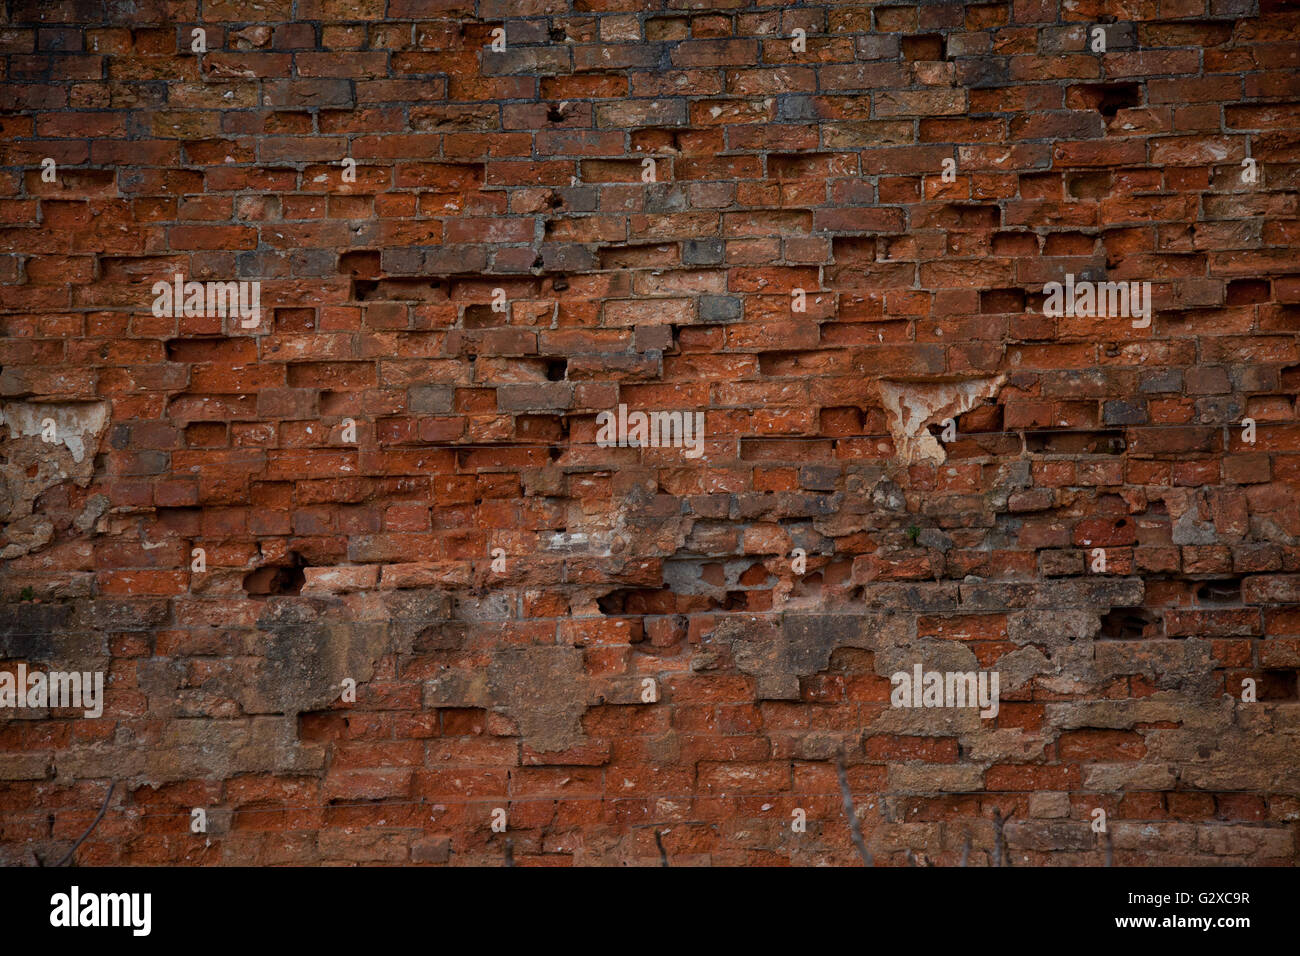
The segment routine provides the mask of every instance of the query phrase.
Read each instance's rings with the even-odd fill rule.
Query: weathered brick
[[[1101,25],[1046,0],[990,4],[573,4],[558,0],[269,0],[257,7],[215,0],[203,6],[209,53],[186,54],[184,21],[80,25],[65,5],[9,4],[0,37],[5,163],[0,179],[0,666],[96,669],[110,677],[102,718],[59,707],[0,719],[0,864],[60,860],[95,818],[112,779],[118,792],[75,864],[500,864],[503,842],[488,820],[502,806],[519,862],[618,865],[670,864],[856,864],[840,793],[839,755],[867,839],[879,863],[1073,865],[1295,864],[1294,743],[1300,660],[1300,452],[1294,14],[1279,2],[1171,0]],[[999,674],[996,717],[955,699],[900,707],[895,685],[919,668],[953,679]],[[1053,296],[1123,281],[1151,307],[1124,316]],[[215,309],[220,291],[257,281],[257,325]],[[177,278],[220,285],[180,304],[154,300]],[[209,838],[180,839],[191,807],[209,807]],[[806,832],[788,830],[794,807],[809,811]]]

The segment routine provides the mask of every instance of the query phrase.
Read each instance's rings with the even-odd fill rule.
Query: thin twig
[[[73,845],[66,855],[55,865],[60,867],[69,863],[76,851],[90,835],[105,815],[115,788],[115,781],[110,783],[109,789],[97,815],[89,827]]]
[[[1113,867],[1113,842],[1110,830],[1108,827],[1105,833],[1105,867]]]
[[[654,832],[655,841],[659,852],[662,867],[669,867],[669,860],[662,840],[660,831],[657,828]]]
[[[964,843],[959,866],[965,868],[968,863],[969,854],[971,849],[971,837],[969,833],[967,833]]]
[[[872,857],[863,839],[848,782],[844,759],[844,752],[842,748],[837,755],[837,773],[845,812],[848,818],[851,837],[863,861],[864,866],[870,867],[874,865]]]
[[[513,842],[510,837],[506,837],[504,844],[504,865],[508,867],[514,867],[515,863],[513,855]]]

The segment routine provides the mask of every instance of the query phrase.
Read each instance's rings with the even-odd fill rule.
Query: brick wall
[[[630,863],[755,863],[856,864],[838,766],[876,864],[1296,864],[1300,808],[1300,424],[1299,11],[1277,0],[758,5],[739,0],[300,0],[102,3],[14,0],[0,23],[0,325],[0,654],[4,667],[105,673],[104,716],[17,707],[0,718],[0,861],[56,863],[107,806],[75,860],[82,863]],[[899,677],[928,672],[999,675],[996,717],[967,706],[906,706]],[[703,420],[697,448],[611,445],[621,408]],[[158,302],[179,281],[259,284],[255,316]]]

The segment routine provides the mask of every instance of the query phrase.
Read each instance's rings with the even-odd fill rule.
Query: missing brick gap
[[[1097,200],[1105,198],[1111,192],[1111,181],[1112,177],[1110,171],[1092,171],[1066,174],[1066,189],[1071,199],[1078,200]]]
[[[1033,454],[1110,456],[1123,454],[1126,448],[1126,441],[1121,430],[1067,431],[1055,431],[1048,429],[1024,430],[1025,450]]]
[[[669,614],[675,612],[675,599],[671,590],[667,587],[659,589],[616,589],[597,599],[597,605],[603,615],[612,616],[658,614]]]
[[[1240,606],[1242,598],[1242,577],[1235,577],[1197,581],[1193,586],[1192,593],[1193,602],[1199,606]]]
[[[1300,682],[1298,673],[1296,669],[1277,668],[1264,670],[1260,679],[1257,692],[1259,701],[1273,701],[1296,700],[1300,692]]]
[[[373,250],[356,250],[340,255],[338,270],[340,274],[349,275],[355,280],[372,280],[379,277],[381,269],[381,253]]]
[[[1136,83],[1112,83],[1110,84],[1092,84],[1083,86],[1079,89],[1085,103],[1108,119],[1112,118],[1122,109],[1133,109],[1139,107],[1142,101],[1142,87]]]
[[[1127,641],[1149,639],[1159,637],[1162,617],[1144,606],[1113,608],[1102,616],[1099,637],[1103,639]]]
[[[980,292],[980,314],[994,314],[1017,313],[1023,312],[1025,308],[1026,294],[1025,289],[1013,288],[985,290]]]
[[[256,569],[245,576],[243,582],[244,591],[249,596],[283,596],[300,594],[305,583],[305,572],[302,570],[310,565],[296,552],[290,551],[288,565],[268,566]]]
[[[1231,306],[1236,306],[1263,303],[1269,301],[1270,295],[1270,280],[1240,279],[1228,281],[1226,295],[1226,305]]]
[[[942,61],[947,59],[945,36],[939,34],[923,34],[914,36],[902,37],[901,44],[904,59],[910,62],[921,61]]]
[[[744,611],[749,609],[748,591],[727,591],[722,605],[722,609],[728,611]]]

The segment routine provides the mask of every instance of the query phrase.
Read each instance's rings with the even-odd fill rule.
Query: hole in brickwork
[[[671,138],[671,151],[680,154],[685,154],[707,152],[707,150],[702,150],[698,142],[698,133],[694,130],[674,130],[670,132]]]
[[[448,295],[448,284],[442,279],[422,278],[390,278],[375,280],[356,278],[352,280],[353,300],[358,301],[380,300],[378,301],[446,302]]]
[[[666,614],[674,613],[676,601],[673,593],[668,587],[656,590],[640,589],[618,589],[597,599],[597,604],[603,614],[609,615]]]
[[[1161,617],[1147,608],[1139,607],[1122,607],[1113,609],[1102,616],[1099,636],[1105,639],[1118,640],[1138,640],[1160,637]]]
[[[797,580],[791,593],[791,598],[810,598],[815,599],[820,598],[823,588],[823,576],[821,572],[813,572]]]
[[[1293,393],[1300,391],[1300,364],[1283,368],[1280,374],[1280,382],[1281,388],[1285,391]]]
[[[1003,416],[1004,406],[991,401],[986,401],[967,412],[959,415],[955,420],[958,443],[964,440],[964,436],[977,436],[979,440],[991,437],[988,433],[1004,433]],[[945,426],[941,420],[928,425],[927,429],[932,436],[951,450],[956,444],[944,441]],[[975,454],[983,453],[976,449]]]
[[[548,359],[546,362],[546,377],[548,381],[561,381],[565,380],[567,373],[567,359]]]
[[[295,552],[290,552],[288,565],[261,567],[244,576],[243,587],[248,596],[299,595],[305,583],[305,574],[302,569],[307,566],[303,558]]]
[[[335,741],[343,739],[350,723],[345,715],[335,711],[311,711],[300,713],[298,719],[298,737],[301,741],[322,743]]]
[[[339,272],[357,279],[375,279],[380,273],[380,253],[376,251],[353,251],[340,255],[339,260]]]
[[[901,43],[904,58],[909,61],[936,61],[946,59],[946,45],[945,38],[940,34],[925,34],[915,36],[903,37]]]
[[[916,29],[917,23],[917,12],[915,6],[887,6],[877,8],[874,13],[876,30],[883,33],[900,33]]]
[[[833,673],[875,676],[874,661],[875,655],[872,651],[859,648],[839,647],[832,652],[826,670]]]
[[[1226,299],[1226,305],[1234,306],[1267,302],[1270,297],[1270,284],[1268,280],[1243,279],[1230,281],[1227,288]]]
[[[482,304],[465,306],[463,313],[463,328],[468,329],[484,329],[504,326],[508,324],[508,314],[494,311],[490,305]]]
[[[1126,442],[1121,431],[1060,432],[1036,431],[1025,433],[1026,447],[1028,451],[1041,454],[1092,455],[1122,455],[1126,448]]]
[[[1096,109],[1105,117],[1112,119],[1120,109],[1132,109],[1141,105],[1142,93],[1140,83],[1111,83],[1109,84],[1086,84],[1071,88],[1067,93],[1067,104],[1073,108]]]
[[[1295,669],[1271,669],[1263,672],[1258,681],[1257,696],[1260,701],[1295,700],[1298,695],[1298,682],[1297,677],[1300,673]]]
[[[359,395],[355,392],[325,391],[320,394],[320,414],[327,416],[334,415],[347,416],[358,408]]]
[[[1240,605],[1242,596],[1242,581],[1241,577],[1196,581],[1192,587],[1193,600],[1199,605]]]
[[[852,578],[852,559],[844,559],[831,562],[826,566],[824,580],[825,585],[830,588],[843,590],[849,588]]]
[[[456,708],[442,708],[438,710],[442,723],[442,732],[444,736],[474,736],[481,735],[486,728],[487,720],[487,709],[479,708],[460,707]]]
[[[111,193],[115,188],[116,172],[112,169],[78,169],[66,167],[60,164],[60,185],[65,189],[79,193],[86,192]]]
[[[996,289],[980,291],[980,312],[985,314],[1020,313],[1024,311],[1026,292],[1022,289]]]
[[[1112,180],[1110,171],[1091,171],[1066,174],[1066,187],[1067,193],[1071,198],[1079,200],[1095,200],[1104,198],[1111,192]]]

